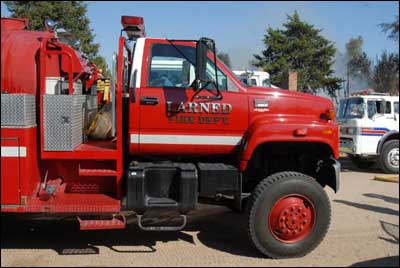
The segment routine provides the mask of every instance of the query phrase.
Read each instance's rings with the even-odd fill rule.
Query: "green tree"
[[[29,30],[39,31],[44,30],[44,22],[46,18],[52,19],[61,25],[66,31],[70,33],[73,40],[80,42],[80,50],[87,55],[90,61],[97,61],[94,63],[98,64],[99,69],[109,73],[106,62],[98,53],[100,45],[93,42],[95,36],[89,26],[90,21],[86,14],[87,12],[87,5],[82,1],[3,1],[7,8],[10,12],[12,17],[25,18],[29,19]]]
[[[371,70],[372,63],[365,52],[363,50],[363,40],[361,36],[356,37],[358,38],[351,38],[346,44],[346,51],[345,58],[346,62],[347,78],[347,85],[348,89],[353,89],[360,90],[372,86],[372,68]]]
[[[394,21],[390,23],[384,23],[380,24],[381,29],[382,27],[383,32],[387,33],[389,32],[388,38],[391,39],[395,40],[393,41],[398,41],[399,39],[399,16],[398,14],[395,18],[395,21]]]
[[[320,89],[326,90],[332,98],[336,98],[336,92],[340,87],[341,79],[333,76],[332,65],[336,50],[332,42],[326,39],[320,34],[321,30],[317,29],[312,25],[300,20],[297,10],[292,16],[287,15],[287,22],[283,25],[285,29],[273,29],[269,27],[266,34],[263,39],[266,49],[262,51],[262,55],[254,55],[255,58],[254,65],[261,68],[270,73],[273,84],[282,84],[289,69],[294,70],[298,72],[298,90],[305,92],[311,92],[315,93]]]
[[[231,61],[229,55],[229,54],[221,52],[216,54],[218,55],[217,56],[224,64],[230,68],[231,68]]]
[[[108,63],[107,65],[105,58],[101,56],[94,56],[96,57],[92,57],[91,62],[95,64],[98,68],[101,73],[102,73],[104,77],[109,78],[111,78],[111,73],[109,68],[108,67]]]
[[[381,55],[379,59],[377,59],[377,63],[374,68],[374,74],[373,78],[375,86],[375,90],[378,92],[384,92],[384,93],[388,92],[392,94],[399,94],[399,55],[392,53],[387,53],[385,50]]]
[[[355,57],[356,57],[362,54],[362,50],[363,40],[361,36],[356,37],[358,38],[351,38],[346,44],[346,56],[348,60],[349,61]]]
[[[388,54],[385,50],[381,55],[379,59],[377,59],[377,63],[374,69],[373,81],[374,81],[376,91],[381,92],[388,92],[392,94],[399,94],[399,57],[398,53],[392,53]],[[398,42],[399,38],[399,16],[397,15],[394,21],[390,23],[383,23],[379,25],[384,33],[389,33],[388,38]]]

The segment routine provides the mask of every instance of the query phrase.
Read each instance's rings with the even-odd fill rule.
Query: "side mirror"
[[[57,25],[57,24],[54,20],[47,18],[46,18],[44,23],[45,25],[46,30],[49,31],[53,31]]]
[[[196,65],[195,80],[196,78],[195,84],[195,88],[197,89],[201,87],[201,83],[207,81],[206,70],[207,58],[207,54],[208,48],[207,41],[203,39],[201,39],[197,42],[196,49]]]

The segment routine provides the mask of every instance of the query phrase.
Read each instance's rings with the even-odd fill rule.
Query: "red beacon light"
[[[121,18],[121,22],[123,29],[126,33],[129,39],[131,40],[146,36],[145,32],[144,21],[143,17],[127,16],[122,16]]]

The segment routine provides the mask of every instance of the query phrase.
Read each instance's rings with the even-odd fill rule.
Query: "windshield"
[[[364,102],[362,98],[352,98],[348,99],[344,99],[340,101],[340,104],[338,114],[338,119],[348,119],[359,118],[363,118],[364,114]]]

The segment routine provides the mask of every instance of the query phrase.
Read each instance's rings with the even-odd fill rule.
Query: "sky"
[[[99,53],[107,59],[110,66],[112,54],[117,50],[118,38],[121,29],[120,16],[125,15],[140,16],[144,18],[147,36],[154,37],[177,39],[197,39],[203,36],[213,38],[219,51],[228,53],[234,69],[242,69],[249,68],[249,61],[253,59],[253,54],[259,54],[263,49],[263,38],[267,27],[282,28],[282,24],[287,20],[287,14],[292,15],[296,9],[301,19],[322,30],[321,34],[326,38],[334,42],[339,51],[344,52],[346,42],[353,37],[362,36],[364,40],[364,50],[373,61],[384,49],[390,52],[399,51],[398,43],[388,39],[379,26],[379,23],[392,22],[399,13],[399,6],[397,1],[349,1],[315,2],[311,1],[263,2],[242,1],[206,2],[153,2],[93,1],[88,3],[88,16],[91,21],[90,25],[95,34],[95,41],[101,45]],[[10,15],[5,6],[1,2],[1,11],[2,17]]]

